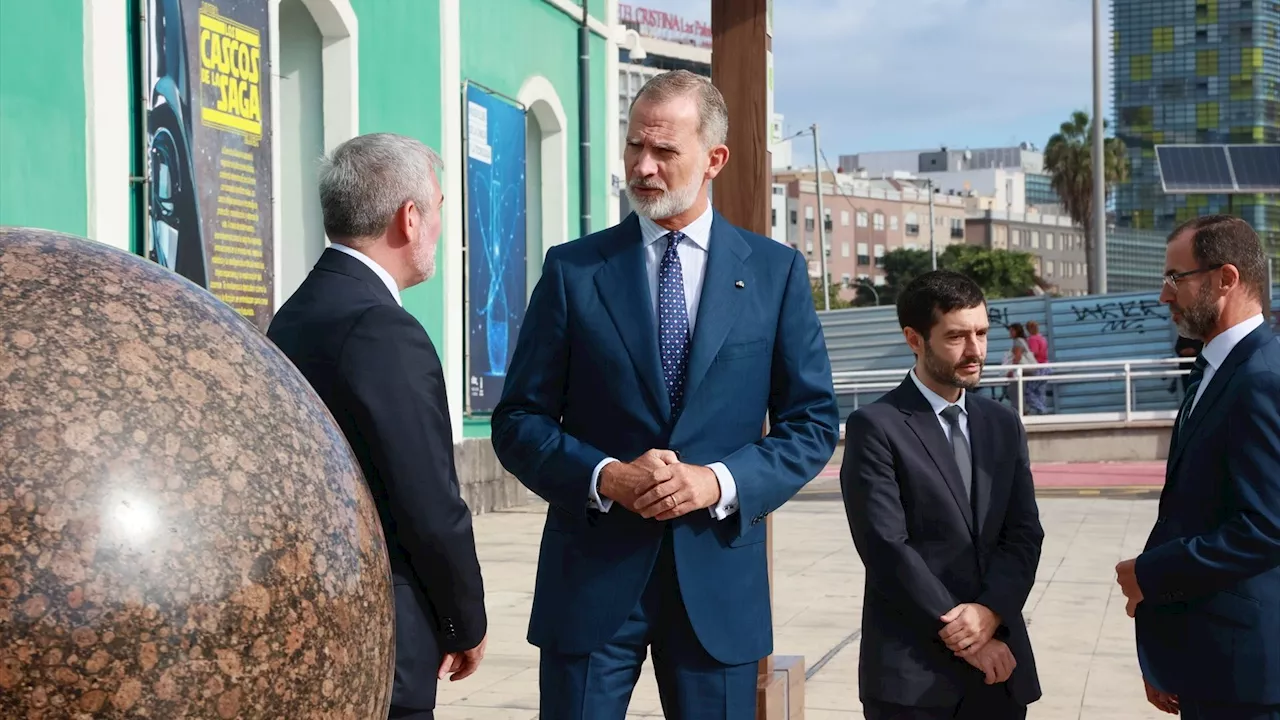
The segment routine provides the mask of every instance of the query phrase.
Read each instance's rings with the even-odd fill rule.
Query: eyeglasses
[[[1223,268],[1223,264],[1216,264],[1211,266],[1194,270],[1182,272],[1172,272],[1166,273],[1163,277],[1164,284],[1172,290],[1176,292],[1178,288],[1177,283],[1180,280],[1187,277]]]

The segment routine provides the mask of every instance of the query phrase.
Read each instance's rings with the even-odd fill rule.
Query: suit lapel
[[[638,220],[634,214],[616,228],[614,238],[601,249],[606,261],[596,272],[594,278],[598,293],[610,316],[643,382],[662,417],[669,418],[671,414],[670,403],[663,380],[655,319],[653,315],[643,243]]]
[[[1269,340],[1275,337],[1265,323],[1240,341],[1232,350],[1222,364],[1216,371],[1186,421],[1182,432],[1178,433],[1175,425],[1170,458],[1166,478],[1170,477],[1180,460],[1191,439],[1204,421],[1212,412],[1223,393],[1236,369]]]
[[[738,315],[743,293],[752,291],[753,283],[740,288],[735,283],[746,280],[744,262],[751,252],[750,248],[737,231],[718,213],[714,213],[710,236],[709,253],[690,350],[685,383],[685,405],[692,400]]]
[[[993,480],[991,472],[992,462],[995,457],[994,438],[995,434],[989,427],[989,418],[979,402],[973,402],[973,397],[969,397],[966,403],[966,410],[968,415],[970,444],[973,463],[973,476],[974,490],[977,494],[977,533],[979,538],[985,530],[990,509]]]
[[[919,439],[941,475],[960,511],[970,532],[975,529],[969,501],[963,485],[953,451],[948,442],[937,415],[909,376],[896,392],[904,400],[899,405],[900,410],[908,416],[906,423]]]

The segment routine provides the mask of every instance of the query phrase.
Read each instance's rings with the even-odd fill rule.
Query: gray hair
[[[686,70],[675,70],[658,75],[647,81],[633,100],[631,108],[642,98],[657,103],[662,103],[681,97],[693,95],[698,104],[699,124],[698,130],[701,141],[705,149],[726,143],[729,123],[727,106],[721,93],[708,79]]]
[[[325,232],[331,240],[362,245],[384,233],[397,211],[408,201],[413,201],[424,215],[436,210],[430,199],[434,196],[436,188],[433,172],[438,173],[443,164],[437,153],[416,139],[391,133],[360,135],[339,145],[321,164],[319,186]]]

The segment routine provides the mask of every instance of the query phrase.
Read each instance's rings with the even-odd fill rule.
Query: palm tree
[[[1092,147],[1093,126],[1089,114],[1077,110],[1067,122],[1063,123],[1058,134],[1052,136],[1045,149],[1045,169],[1052,177],[1052,185],[1073,221],[1084,229],[1088,272],[1088,283],[1091,294],[1097,291],[1099,279],[1094,267],[1095,262],[1093,228],[1093,180]],[[1107,194],[1116,184],[1128,181],[1129,167],[1123,142],[1117,138],[1106,138],[1104,142],[1105,178]]]

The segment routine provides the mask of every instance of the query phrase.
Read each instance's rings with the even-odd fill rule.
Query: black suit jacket
[[[396,613],[396,668],[392,705],[430,710],[434,705],[436,677],[442,654],[476,647],[487,631],[482,582],[475,548],[470,511],[460,496],[441,363],[432,342],[417,320],[400,306],[377,274],[358,260],[329,248],[293,296],[279,309],[268,331],[268,337],[293,361],[331,411],[357,457],[377,507],[387,545],[394,588]]]
[[[968,688],[983,682],[982,673],[948,650],[938,634],[944,625],[940,618],[960,603],[980,603],[998,614],[1003,622],[996,634],[1011,650],[1018,664],[1006,687],[1017,702],[1027,705],[1041,697],[1034,659],[1021,611],[1033,585],[1043,538],[1030,470],[1025,431],[1016,414],[997,403],[972,392],[966,398],[973,469],[974,502],[967,498],[954,454],[934,410],[909,376],[899,387],[848,417],[841,482],[847,516],[866,575],[859,677],[861,698],[915,707],[949,706],[958,703]]]

